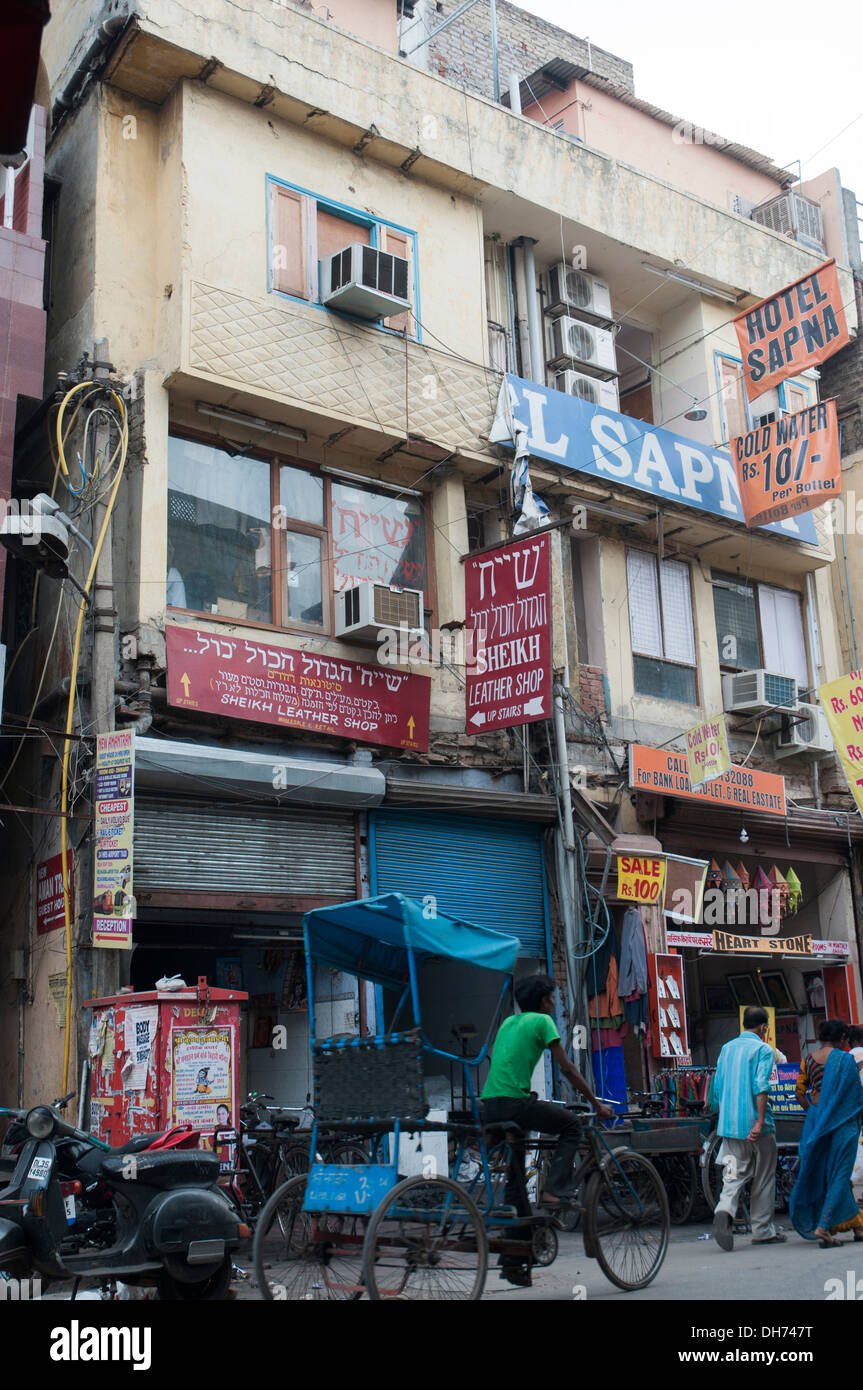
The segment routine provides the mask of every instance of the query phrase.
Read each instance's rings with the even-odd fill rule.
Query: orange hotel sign
[[[690,781],[686,754],[634,744],[629,748],[630,787],[635,790],[710,802],[731,808],[757,811],[784,816],[786,812],[784,778],[778,775],[733,765],[721,776],[694,790]]]

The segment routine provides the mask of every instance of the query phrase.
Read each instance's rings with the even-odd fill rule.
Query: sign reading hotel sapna
[[[550,536],[540,535],[469,557],[465,562],[465,600],[467,628],[473,635],[474,660],[466,669],[466,730],[469,734],[506,728],[551,718],[552,684],[550,611]]]
[[[764,299],[733,320],[741,353],[746,391],[749,400],[754,400],[774,386],[824,361],[850,341],[834,259],[830,260],[777,293]]]

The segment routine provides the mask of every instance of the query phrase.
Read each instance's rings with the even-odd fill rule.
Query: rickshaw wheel
[[[650,1161],[634,1150],[619,1148],[589,1180],[585,1216],[585,1243],[595,1249],[597,1261],[607,1278],[618,1287],[628,1291],[643,1288],[652,1281],[662,1264],[668,1247],[670,1228],[668,1202],[661,1179]]]
[[[553,1264],[559,1252],[559,1243],[554,1224],[550,1219],[547,1223],[534,1227],[532,1242],[533,1260],[536,1265],[543,1267],[547,1267]]]
[[[480,1212],[470,1195],[457,1183],[444,1177],[426,1178],[419,1176],[403,1180],[388,1192],[371,1217],[364,1244],[364,1277],[369,1299],[438,1300],[479,1301],[484,1287],[488,1260],[488,1239]]]
[[[319,1216],[302,1210],[307,1178],[302,1175],[293,1178],[276,1190],[261,1212],[256,1224],[253,1251],[255,1274],[262,1297],[267,1300],[357,1300],[362,1294],[362,1256],[365,1216],[328,1214]]]

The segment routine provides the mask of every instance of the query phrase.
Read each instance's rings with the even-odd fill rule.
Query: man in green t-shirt
[[[554,982],[548,975],[540,974],[523,979],[515,987],[516,1000],[522,1012],[505,1020],[498,1031],[487,1080],[481,1094],[484,1118],[490,1124],[507,1118],[516,1121],[522,1129],[560,1135],[542,1197],[554,1204],[569,1195],[574,1160],[580,1136],[580,1125],[575,1115],[563,1106],[539,1100],[529,1089],[532,1074],[545,1049],[549,1049],[561,1072],[579,1092],[587,1098],[599,1116],[610,1117],[614,1110],[599,1101],[577,1069],[566,1057],[554,1019]]]

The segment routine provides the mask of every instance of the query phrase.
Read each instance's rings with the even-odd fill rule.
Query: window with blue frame
[[[718,394],[723,442],[729,442],[747,432],[751,426],[751,417],[746,394],[741,360],[719,352],[714,354],[718,385]]]
[[[313,304],[320,304],[319,263],[353,244],[369,246],[405,259],[408,264],[408,296],[414,312],[405,312],[377,321],[380,327],[402,333],[406,328],[409,337],[420,339],[418,300],[415,265],[416,257],[416,234],[410,230],[369,216],[355,209],[321,198],[301,188],[270,178],[268,182],[269,216],[269,288],[273,292]]]

